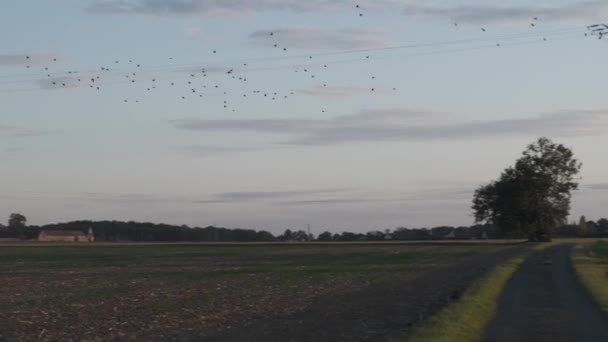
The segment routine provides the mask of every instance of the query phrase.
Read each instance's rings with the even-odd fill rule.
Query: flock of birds
[[[410,45],[341,51],[303,55],[284,55],[254,60],[244,60],[230,64],[203,66],[191,64],[176,64],[174,57],[168,57],[168,64],[157,66],[146,66],[133,59],[117,59],[108,64],[99,66],[95,69],[81,70],[71,70],[59,69],[60,61],[56,58],[49,59],[47,65],[42,67],[43,77],[36,78],[41,89],[81,88],[86,87],[101,93],[107,87],[114,85],[130,85],[132,90],[120,100],[125,103],[140,103],[146,97],[145,93],[153,93],[160,89],[174,88],[173,93],[181,100],[219,96],[223,98],[221,104],[225,110],[237,111],[231,104],[235,96],[243,99],[257,97],[271,101],[287,100],[298,92],[294,89],[280,90],[263,89],[250,84],[251,72],[258,71],[288,69],[307,79],[318,87],[318,91],[331,90],[332,86],[323,80],[325,73],[332,65],[375,59],[372,53],[381,51],[410,50],[420,47],[436,47],[463,46],[463,50],[472,49],[471,43],[484,43],[484,49],[496,37],[481,37],[477,39],[431,44]],[[524,43],[536,43],[549,40],[552,36],[557,37],[561,35],[580,35],[580,28],[576,31],[570,30],[549,32],[527,33],[500,37],[505,42],[520,39],[533,39]],[[382,91],[397,91],[397,87],[380,87],[375,83],[377,75],[371,74],[365,77],[370,82],[360,87],[371,93]],[[586,36],[596,36],[601,39],[608,34],[608,24],[595,24],[587,27]],[[272,47],[283,52],[288,52],[288,46],[281,45],[280,32],[268,31],[267,38]],[[290,60],[306,60],[306,62],[295,65],[287,65],[252,68],[250,64],[265,62],[288,61]],[[342,61],[329,61],[323,57],[353,55],[354,59]],[[24,66],[32,72],[34,68],[33,57],[26,55]],[[532,17],[529,24],[531,28],[538,26],[540,18]],[[358,3],[355,7],[360,18],[365,15]],[[223,57],[216,48],[210,51],[211,55]],[[478,27],[482,32],[489,33],[489,29],[485,27]],[[493,41],[494,46],[501,47],[501,42]],[[419,54],[443,52],[424,51]],[[459,27],[459,22],[453,22],[454,27]],[[3,83],[0,75],[0,92]],[[320,112],[326,112],[326,108],[320,108]],[[233,86],[235,82],[242,86]]]
[[[595,24],[587,27],[589,33],[584,34],[587,35],[598,36],[598,39],[602,40],[604,36],[608,34],[608,25],[604,24]]]

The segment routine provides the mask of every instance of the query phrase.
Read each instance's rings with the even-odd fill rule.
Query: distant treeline
[[[222,228],[210,226],[205,228],[148,223],[112,221],[75,221],[71,222],[37,226],[27,226],[7,227],[0,229],[0,238],[36,239],[41,230],[79,230],[85,232],[91,227],[97,241],[170,242],[190,241],[195,242],[262,242],[285,241],[359,241],[404,240],[441,240],[452,239],[459,240],[513,238],[527,238],[522,234],[505,231],[489,225],[475,225],[468,227],[450,227],[446,226],[431,228],[399,228],[392,230],[376,230],[365,233],[355,233],[351,232],[333,233],[326,231],[315,236],[302,230],[285,230],[281,235],[274,235],[266,230],[234,229]],[[582,220],[577,224],[569,224],[563,225],[553,230],[553,237],[608,237],[608,219],[601,219],[596,222]]]
[[[231,229],[214,227],[198,228],[192,228],[184,225],[180,226],[165,224],[113,221],[75,221],[71,222],[38,226],[29,226],[22,228],[22,237],[29,239],[35,239],[41,230],[79,230],[85,232],[91,227],[97,241],[120,242],[118,241],[167,242],[192,241],[209,241],[226,242],[230,241],[241,242],[250,241],[255,242],[270,241],[274,241],[275,237],[270,232],[264,231],[258,231],[247,229]]]

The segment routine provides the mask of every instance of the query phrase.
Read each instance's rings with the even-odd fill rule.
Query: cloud
[[[354,188],[331,188],[327,189],[301,190],[273,191],[262,191],[240,192],[228,192],[215,194],[210,199],[197,201],[195,203],[226,203],[250,201],[272,200],[305,196],[325,194],[333,194],[354,191]]]
[[[588,186],[586,187],[592,190],[596,190],[603,191],[608,190],[608,183],[597,183],[595,184],[586,185]]]
[[[53,89],[72,88],[88,87],[91,83],[86,81],[87,77],[82,77],[85,79],[81,79],[73,77],[50,77],[52,78],[40,79],[34,82],[42,89]]]
[[[217,73],[224,74],[235,68],[231,68],[226,66],[203,65],[202,65],[197,66],[191,66],[182,68],[178,68],[173,71],[180,73],[199,74],[210,74]]]
[[[608,2],[603,1],[586,1],[573,4],[560,5],[537,5],[521,6],[499,5],[476,5],[478,4],[451,7],[449,6],[436,6],[425,4],[422,5],[415,3],[405,6],[404,13],[407,15],[417,15],[447,17],[456,22],[481,23],[519,23],[523,22],[527,23],[531,21],[533,17],[538,17],[540,21],[582,21],[587,23],[594,20],[601,21],[608,15]]]
[[[27,149],[26,147],[20,146],[16,146],[14,147],[8,147],[3,150],[6,153],[14,153],[21,152]]]
[[[397,11],[401,10],[407,15],[419,15],[445,17],[458,22],[481,23],[515,23],[528,22],[537,15],[542,21],[601,21],[608,16],[608,4],[603,0],[593,0],[559,5],[554,2],[543,2],[551,5],[539,4],[519,6],[507,5],[487,5],[488,1],[469,1],[468,5],[449,6],[457,1],[446,1],[436,2],[417,0],[358,0],[357,4],[361,5],[362,11]],[[113,14],[168,15],[235,15],[273,11],[290,11],[300,13],[333,11],[356,15],[357,11],[351,1],[343,0],[217,0],[94,0],[85,8],[90,13]]]
[[[171,121],[175,128],[182,130],[199,131],[248,131],[268,133],[293,133],[291,134],[301,133],[310,130],[310,131],[322,128],[324,124],[322,120],[299,119],[240,119],[228,120],[220,119],[216,120],[210,119],[179,119]]]
[[[403,191],[403,193],[390,193],[386,192],[361,194],[356,197],[313,198],[293,200],[277,202],[276,205],[297,206],[334,205],[365,203],[400,202],[445,201],[451,202],[456,201],[469,201],[474,191],[474,186],[467,187],[432,189],[433,188],[415,190]]]
[[[23,127],[7,125],[0,124],[0,137],[4,136],[7,137],[28,137],[45,135],[47,133],[43,131],[39,131],[28,129]]]
[[[358,28],[326,29],[306,27],[306,28],[275,29],[273,30],[259,30],[251,33],[249,37],[255,44],[263,46],[272,47],[276,44],[282,48],[289,48],[322,49],[326,48],[339,49],[353,49],[380,48],[394,45],[395,43],[386,37],[386,32],[378,30],[362,29]]]
[[[467,121],[455,119],[453,115],[449,115],[433,112],[402,109],[364,111],[360,114],[323,119],[184,119],[171,121],[176,129],[198,131],[226,131],[239,132],[244,131],[282,135],[289,134],[293,138],[283,143],[302,145],[326,145],[359,142],[453,140],[467,140],[503,136],[536,136],[540,135],[559,136],[580,136],[600,134],[605,131],[608,115],[608,111],[560,111],[528,118]]]
[[[354,204],[359,203],[382,202],[389,202],[400,201],[397,199],[375,199],[371,198],[367,199],[363,198],[340,198],[336,199],[319,199],[303,200],[285,201],[276,203],[280,205],[293,206],[326,205],[331,205]]]
[[[220,146],[200,145],[191,145],[183,147],[187,151],[200,156],[217,155],[229,153],[239,152],[243,152],[253,150],[253,148],[239,147]]]
[[[183,32],[186,37],[191,38],[195,38],[199,37],[202,33],[202,29],[200,27],[191,26],[183,28]]]
[[[270,11],[314,12],[318,11],[354,9],[352,2],[344,0],[234,0],[228,1],[224,0],[95,0],[86,8],[90,13],[165,15],[212,15],[217,14],[221,15],[250,13]],[[382,0],[359,0],[359,4],[367,9],[381,8],[388,5],[394,6],[400,1]]]
[[[328,86],[318,85],[311,88],[297,90],[301,93],[306,95],[324,97],[343,97],[356,95],[369,94],[370,90],[369,88],[356,87],[334,86]],[[382,90],[378,88],[376,91],[379,92]]]
[[[39,65],[50,62],[54,58],[58,57],[50,54],[0,54],[0,66],[6,65],[7,66],[18,66],[35,65]]]
[[[79,203],[83,203],[87,202],[96,203],[113,204],[122,206],[127,205],[143,205],[141,206],[176,204],[174,203],[186,204],[192,202],[192,198],[184,196],[154,194],[132,193],[113,193],[91,192],[55,192],[33,191],[22,191],[17,193],[13,193],[5,191],[0,197],[1,198],[13,200],[28,200],[51,201],[74,201]]]

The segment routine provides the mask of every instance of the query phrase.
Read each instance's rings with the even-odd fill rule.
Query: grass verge
[[[408,338],[398,338],[391,341],[395,342],[403,341],[414,342],[457,342],[480,341],[486,327],[494,317],[499,297],[506,283],[527,257],[534,251],[548,247],[553,244],[540,244],[533,248],[527,249],[519,255],[500,265],[490,273],[476,282],[464,292],[463,296],[459,300],[448,306],[416,327]]]
[[[596,241],[578,244],[572,251],[572,259],[575,270],[580,281],[603,311],[608,315],[608,241]]]

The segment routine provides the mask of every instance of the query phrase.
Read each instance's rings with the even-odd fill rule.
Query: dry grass
[[[555,245],[555,243],[549,244],[540,244],[526,250],[519,255],[501,265],[467,289],[460,300],[453,303],[417,327],[406,341],[413,342],[458,342],[477,341],[481,340],[484,331],[495,315],[498,301],[504,287],[513,274],[523,262],[532,252]],[[406,340],[402,338],[394,341]]]
[[[572,252],[572,258],[575,270],[581,282],[604,312],[608,313],[608,242],[604,240],[587,240],[579,242]]]

